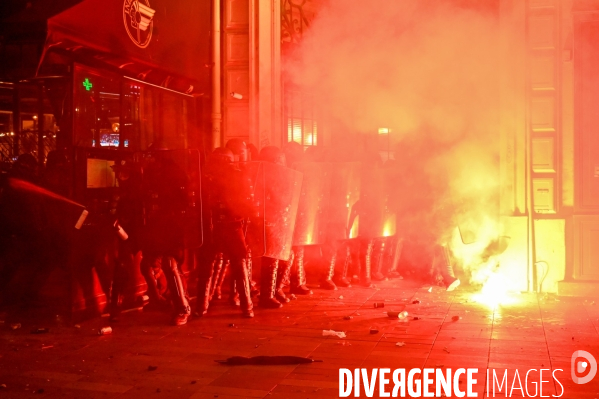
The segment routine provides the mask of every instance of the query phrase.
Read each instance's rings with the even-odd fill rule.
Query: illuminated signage
[[[128,35],[135,45],[141,48],[146,48],[149,44],[152,36],[153,26],[153,19],[155,12],[155,10],[151,8],[148,0],[124,0],[123,9],[123,21]]]
[[[85,86],[86,91],[90,91],[93,86],[91,82],[90,82],[88,78],[87,77],[83,83],[84,88]]]

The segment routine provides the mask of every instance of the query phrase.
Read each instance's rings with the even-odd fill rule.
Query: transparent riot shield
[[[197,149],[182,149],[180,150],[159,150],[137,153],[136,158],[141,164],[144,169],[143,181],[144,191],[144,204],[146,219],[155,216],[160,220],[166,215],[172,222],[179,224],[184,233],[186,247],[200,247],[203,243],[202,220],[201,185],[200,154]]]
[[[321,162],[302,162],[294,164],[293,168],[303,174],[302,185],[293,238],[293,245],[313,245],[324,244],[326,237],[326,231],[328,219],[328,215],[327,211],[329,200],[331,179],[330,164]]]
[[[357,237],[360,222],[357,212],[356,205],[360,197],[360,172],[361,164],[356,162],[344,162],[342,163],[331,163],[330,166],[331,179],[329,203],[327,209],[328,220],[327,229],[327,240],[339,240]]]
[[[256,176],[254,196],[253,200],[257,210],[250,217],[246,237],[247,242],[251,249],[253,257],[263,256],[281,260],[288,260],[290,256],[294,230],[302,182],[302,173],[276,164],[264,162],[249,162],[247,166],[247,173],[251,176]]]
[[[358,230],[358,237],[371,238],[393,236],[396,232],[396,216],[390,205],[390,198],[391,188],[393,183],[389,173],[388,169],[380,167],[373,167],[369,168],[364,168],[361,172],[361,184],[360,199],[357,213],[360,219]]]

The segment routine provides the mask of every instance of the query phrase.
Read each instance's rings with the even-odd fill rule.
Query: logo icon
[[[591,381],[595,376],[597,372],[597,362],[595,358],[588,352],[582,350],[578,350],[573,353],[571,360],[571,374],[573,382],[577,384],[585,384]],[[588,371],[588,374],[584,377],[578,377],[577,374],[582,374]],[[584,358],[584,361],[580,360],[580,358]]]
[[[154,9],[150,8],[149,0],[124,0],[123,11],[123,17],[125,28],[131,40],[140,48],[146,48],[149,44],[152,36],[153,24],[153,17],[155,13]]]

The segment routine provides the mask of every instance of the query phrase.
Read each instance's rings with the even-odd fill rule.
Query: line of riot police
[[[148,308],[171,311],[174,325],[184,325],[192,313],[187,280],[181,266],[186,256],[195,258],[196,270],[189,275],[197,278],[197,298],[193,312],[198,317],[208,314],[211,304],[222,297],[224,282],[228,279],[229,303],[240,308],[243,317],[254,317],[254,298],[259,295],[258,306],[267,309],[277,309],[290,301],[290,296],[310,295],[305,268],[307,252],[315,254],[313,262],[318,265],[320,288],[330,290],[357,284],[368,287],[375,281],[399,276],[398,267],[408,236],[403,228],[398,231],[398,213],[404,211],[395,199],[403,195],[398,189],[397,169],[392,163],[382,164],[377,154],[368,153],[359,159],[347,159],[314,146],[305,152],[298,143],[290,142],[282,150],[268,145],[250,159],[251,146],[239,139],[231,139],[224,148],[216,148],[201,166],[199,151],[155,149],[144,152],[118,155],[111,164],[114,182],[105,201],[108,205],[101,209],[84,200],[91,214],[82,231],[68,237],[70,245],[80,249],[92,245],[101,255],[109,251],[116,266],[103,287],[110,304],[111,318],[117,319],[127,277],[139,252],[143,255],[139,269],[147,284]],[[460,283],[453,274],[447,249],[431,240],[427,247],[429,269],[425,274],[440,276],[449,290]],[[89,187],[91,155],[83,155]],[[260,284],[254,283],[255,263],[260,263]],[[73,262],[84,262],[75,256]]]
[[[223,148],[217,148],[207,162],[204,172],[204,187],[209,211],[208,238],[202,250],[196,316],[206,315],[213,300],[219,298],[227,266],[231,269],[230,304],[240,306],[244,317],[253,316],[252,295],[259,292],[259,308],[278,309],[290,301],[286,287],[293,296],[313,294],[306,284],[305,257],[307,250],[317,254],[313,260],[317,265],[321,289],[336,290],[337,286],[348,287],[353,283],[371,287],[372,280],[399,277],[398,266],[405,240],[396,233],[397,221],[396,208],[390,199],[397,184],[392,163],[385,167],[375,156],[357,161],[328,157],[318,148],[311,148],[306,154],[298,143],[290,142],[282,150],[268,145],[260,151],[258,162],[248,162],[248,145],[239,139],[233,139]],[[426,252],[430,254],[428,275],[440,278],[449,289],[453,289],[460,283],[453,273],[447,249],[433,241]],[[251,264],[260,262],[260,288],[255,285]]]

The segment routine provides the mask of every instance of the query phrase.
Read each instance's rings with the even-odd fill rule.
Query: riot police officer
[[[214,150],[206,162],[206,166],[203,171],[203,202],[209,205],[204,208],[208,211],[204,214],[205,237],[206,243],[201,249],[198,259],[199,265],[197,287],[197,308],[193,315],[200,317],[207,314],[209,306],[213,298],[221,299],[221,286],[223,282],[228,268],[224,258],[224,253],[222,252],[214,234],[214,223],[212,210],[214,206],[211,201],[217,199],[218,193],[215,191],[219,189],[217,182],[221,172],[227,168],[229,164],[234,162],[233,154],[228,148],[220,147]]]
[[[261,258],[260,298],[260,306],[271,309],[276,309],[281,307],[283,303],[289,302],[282,289],[287,271],[289,267],[288,263],[283,263],[276,259],[265,256]],[[286,161],[285,154],[278,148],[274,146],[266,146],[260,152],[260,161],[268,162],[283,166],[286,166]]]
[[[172,302],[173,312],[172,324],[179,325],[186,324],[190,312],[190,308],[183,279],[178,266],[183,263],[184,251],[184,219],[188,200],[185,188],[188,182],[185,172],[161,150],[154,150],[146,157],[143,167],[143,185],[145,208],[145,223],[142,234],[142,247],[143,257],[141,266],[142,272],[148,284],[148,291],[151,300],[164,304],[168,301]],[[161,289],[161,278],[163,272],[167,290]]]
[[[215,247],[214,251],[218,254],[222,253],[225,259],[229,259],[231,274],[231,295],[239,294],[239,304],[244,317],[254,317],[253,304],[251,297],[251,289],[250,272],[248,262],[250,254],[245,238],[248,218],[252,212],[252,203],[253,187],[242,163],[247,160],[247,145],[241,140],[230,140],[227,144],[228,151],[218,150],[228,155],[222,157],[217,164],[213,174],[211,172],[209,207],[210,205],[213,228],[213,243]],[[232,158],[239,162],[230,162]]]
[[[304,264],[304,245],[293,245],[290,259],[286,261],[280,261],[277,277],[276,294],[276,298],[283,303],[290,301],[285,295],[283,290],[285,285],[289,285],[291,293],[297,295],[310,295],[314,293],[307,286],[307,282]],[[303,150],[300,144],[294,141],[286,143],[283,149],[286,164],[290,167],[294,168],[296,164],[304,160]]]
[[[143,225],[143,205],[140,167],[130,158],[124,157],[116,161],[112,168],[118,183],[118,189],[113,194],[111,204],[114,221],[112,225],[117,242],[115,246],[116,252],[113,257],[114,267],[110,292],[110,317],[112,321],[116,320],[120,312],[120,301],[124,292],[126,279],[133,268],[136,254],[141,250],[140,241],[140,230]],[[159,300],[155,295],[154,300]]]

